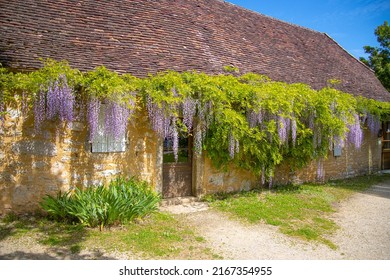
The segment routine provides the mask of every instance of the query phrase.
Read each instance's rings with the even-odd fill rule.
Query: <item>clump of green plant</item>
[[[114,180],[107,186],[102,185],[90,187],[62,193],[58,193],[57,196],[46,195],[42,201],[41,206],[50,216],[56,220],[74,223],[80,223],[86,226],[93,227],[99,226],[101,231],[105,227],[120,224],[124,224],[137,218],[141,218],[156,210],[160,198],[145,181],[140,181],[134,178],[127,179],[121,178]]]

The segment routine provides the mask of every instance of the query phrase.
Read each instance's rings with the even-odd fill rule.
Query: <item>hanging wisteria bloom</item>
[[[203,142],[206,136],[206,133],[211,124],[213,120],[212,103],[209,101],[202,105],[200,101],[197,100],[196,102],[198,117],[199,122],[198,124],[200,128],[201,131],[202,141]]]
[[[159,106],[159,105],[153,102],[152,98],[149,95],[147,98],[147,106],[148,114],[152,127],[153,130],[157,133],[159,137],[165,138],[169,136],[169,127],[170,119],[167,117],[165,115],[164,105]]]
[[[322,142],[322,134],[320,130],[319,129],[315,129],[313,132],[313,144],[314,148],[316,148],[320,146],[321,146]]]
[[[189,97],[186,97],[183,103],[183,122],[186,126],[189,133],[192,130],[193,120],[194,117],[196,112],[196,102],[193,98]]]
[[[286,143],[288,137],[287,126],[288,126],[287,119],[281,116],[279,116],[278,119],[278,135],[280,140],[282,144]]]
[[[179,142],[179,138],[176,123],[176,117],[174,117],[172,118],[171,127],[171,135],[173,142],[173,150],[175,162],[179,161],[178,160],[178,154]]]
[[[45,98],[45,93],[43,89],[41,88],[34,102],[34,123],[35,131],[38,132],[42,129],[41,128],[42,124],[46,117],[46,113]]]
[[[204,125],[202,128],[204,137],[207,130],[210,126],[213,121],[213,112],[212,107],[213,109],[212,102],[210,101],[206,101],[202,106],[201,102],[197,102],[198,116],[200,120]]]
[[[361,147],[363,138],[363,132],[361,128],[359,116],[356,113],[354,116],[354,122],[352,125],[348,125],[349,132],[348,135],[348,141],[353,144],[354,144],[355,148],[359,149]]]
[[[324,179],[325,175],[323,164],[323,160],[321,159],[317,161],[317,180],[322,181]]]
[[[65,75],[60,75],[59,79],[52,84],[48,89],[46,97],[46,116],[48,120],[53,120],[58,117],[62,121],[66,121],[70,122],[73,121],[73,111],[75,100],[72,90],[68,85],[67,80]]]
[[[250,128],[254,128],[257,124],[257,115],[253,110],[249,110],[246,115],[247,116],[247,120]]]
[[[264,185],[265,185],[266,179],[265,172],[265,168],[263,165],[261,173],[261,184]]]
[[[335,146],[338,147],[344,148],[345,143],[343,137],[339,136],[334,136],[333,141]]]
[[[117,140],[124,135],[127,127],[128,120],[130,113],[128,108],[124,106],[118,104],[112,101],[108,101],[105,107],[105,123],[106,133],[111,135]]]
[[[263,116],[262,111],[263,110],[259,109],[259,112],[256,113],[254,110],[249,110],[247,113],[247,120],[250,128],[254,128],[255,127],[263,122]]]
[[[292,143],[294,147],[295,147],[297,135],[297,123],[295,118],[294,116],[291,122],[291,127]]]
[[[233,159],[236,151],[237,151],[237,141],[231,133],[229,135],[229,154],[231,159]],[[239,145],[238,148],[239,150]]]
[[[379,129],[380,129],[381,123],[378,117],[369,113],[368,113],[366,118],[367,120],[367,125],[371,133],[376,134],[378,133]]]
[[[271,189],[273,185],[273,175],[270,175],[268,178],[268,183],[269,185],[268,184],[269,189]]]
[[[87,109],[87,118],[89,129],[89,141],[93,141],[94,138],[98,130],[99,115],[101,103],[97,98],[93,98],[88,102]]]

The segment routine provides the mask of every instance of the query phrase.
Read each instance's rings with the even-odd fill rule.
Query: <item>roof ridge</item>
[[[233,3],[229,2],[225,0],[214,0],[219,2],[228,4],[238,8],[264,17],[275,21],[295,27],[296,27],[319,34],[324,34],[323,32],[319,31],[306,27],[283,20],[267,15],[264,14],[260,12],[252,10],[249,9]]]
[[[358,59],[353,55],[349,52],[343,47],[335,40],[328,34],[324,32],[323,35],[325,35],[327,37],[334,43],[350,56],[356,60],[358,62],[364,66],[372,72],[375,73],[375,71],[364,63]]]

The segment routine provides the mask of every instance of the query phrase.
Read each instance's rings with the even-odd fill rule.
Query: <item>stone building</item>
[[[140,77],[166,70],[184,71],[194,70],[212,74],[219,73],[224,65],[232,65],[244,72],[253,72],[269,76],[273,80],[291,83],[306,83],[316,90],[325,87],[330,79],[341,80],[338,89],[351,94],[390,102],[390,95],[379,82],[372,71],[348,53],[326,34],[277,20],[223,1],[212,0],[102,1],[10,1],[0,0],[0,63],[13,71],[32,71],[42,66],[38,58],[50,58],[69,61],[72,67],[86,71],[101,65],[119,73],[128,73]],[[10,110],[0,134],[0,214],[9,211],[33,211],[43,195],[74,187],[96,184],[119,175],[135,175],[150,182],[166,198],[185,196],[201,196],[208,193],[223,191],[247,190],[259,185],[259,179],[248,172],[233,167],[225,172],[217,170],[206,156],[192,154],[189,141],[184,143],[181,149],[188,149],[187,161],[176,164],[165,163],[163,143],[150,128],[147,113],[138,113],[135,121],[129,123],[125,145],[120,147],[93,147],[87,140],[87,126],[82,122],[75,122],[59,131],[54,125],[46,127],[42,135],[33,137],[33,119],[20,117],[20,108]],[[377,136],[365,131],[364,143],[360,151],[347,146],[341,151],[332,151],[324,163],[325,179],[332,179],[371,173],[387,167],[387,153]],[[277,183],[316,181],[317,162],[314,162],[305,168],[291,173],[287,164],[277,168],[275,178]]]

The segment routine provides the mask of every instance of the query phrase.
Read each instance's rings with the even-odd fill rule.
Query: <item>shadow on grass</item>
[[[0,254],[0,260],[115,260],[114,258],[110,258],[103,255],[103,253],[99,251],[95,251],[91,253],[85,254],[70,254],[68,250],[60,248],[53,248],[46,252],[40,253],[36,253],[21,251],[17,251],[7,254]]]
[[[383,174],[379,174],[362,176],[341,180],[337,180],[328,182],[327,185],[345,190],[347,192],[354,193],[352,192],[359,193],[379,197],[386,198],[390,199],[390,174]]]
[[[107,258],[98,250],[82,254],[82,243],[89,235],[85,227],[78,225],[74,225],[58,223],[41,216],[18,216],[13,214],[9,214],[0,220],[0,242],[10,237],[17,239],[31,237],[39,244],[43,245],[44,251],[39,253],[33,252],[27,248],[24,250],[17,250],[11,253],[5,254],[0,252],[0,259],[16,260],[23,259],[45,260],[60,259],[99,259],[101,260],[113,258]]]

